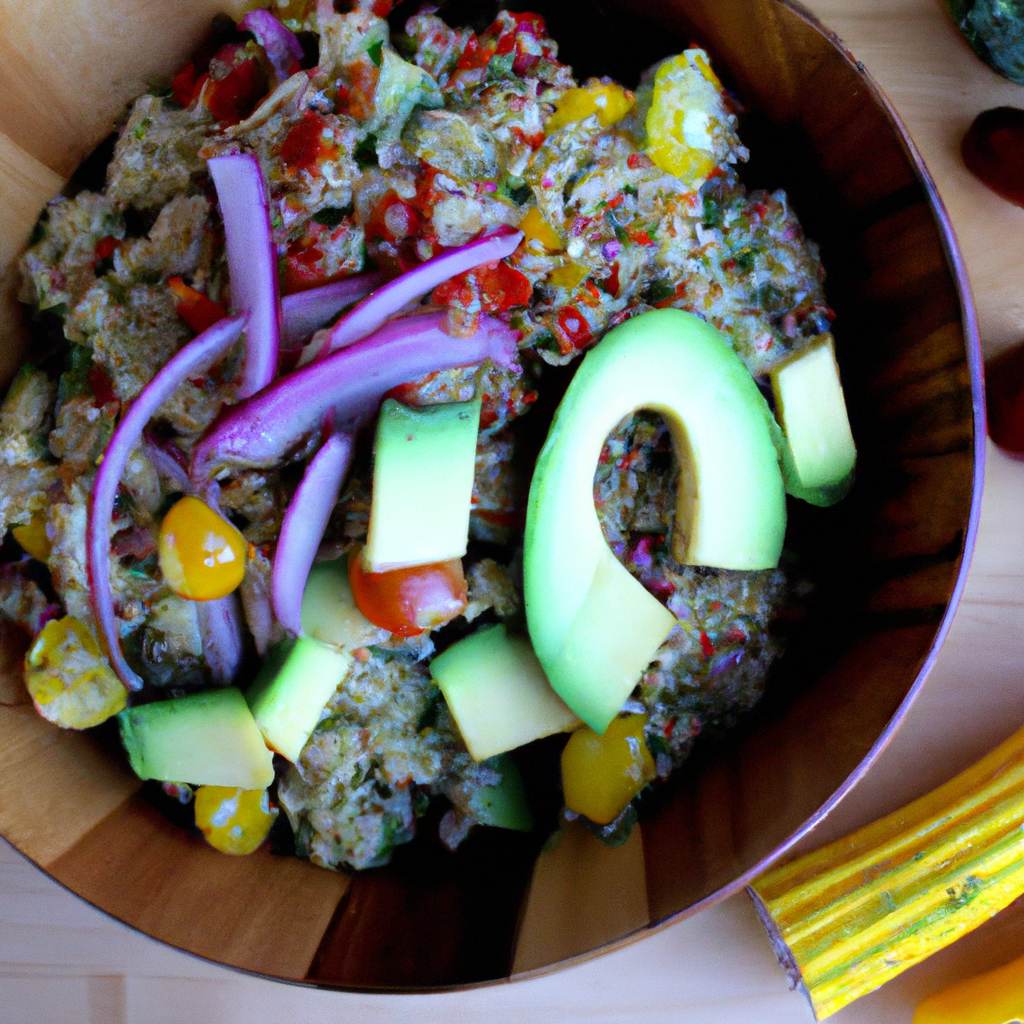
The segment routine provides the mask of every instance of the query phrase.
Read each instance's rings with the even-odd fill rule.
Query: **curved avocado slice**
[[[601,734],[620,709],[677,619],[616,560],[603,537],[593,499],[593,477],[605,438],[623,418],[644,407],[660,413],[670,428],[680,472],[672,551],[679,562],[735,569],[759,569],[777,566],[786,527],[785,493],[766,403],[742,362],[718,331],[692,314],[669,308],[637,316],[611,331],[583,360],[560,405],[533,476],[528,507],[524,559],[524,581],[528,627],[535,651],[554,689],[581,719]]]

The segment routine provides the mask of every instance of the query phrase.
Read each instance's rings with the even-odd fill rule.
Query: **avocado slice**
[[[817,505],[832,505],[846,495],[851,485],[856,458],[856,449],[850,425],[832,337],[827,333],[820,336],[813,345],[772,371],[771,379],[778,417],[788,448],[786,453],[787,489],[794,495]]]
[[[503,624],[478,630],[454,644],[430,663],[430,670],[445,698],[470,753],[475,760],[483,760],[546,736],[579,728],[580,721],[552,689],[527,638],[509,635]]]
[[[668,423],[681,472],[672,544],[678,562],[734,569],[759,569],[777,566],[786,527],[785,490],[770,426],[774,422],[759,389],[725,338],[714,328],[690,313],[666,308],[634,317],[610,332],[584,358],[561,403],[534,472],[528,505],[524,558],[524,585],[528,626],[534,649],[555,691],[595,732],[604,733],[677,620],[615,559],[604,540],[593,501],[593,476],[604,441],[618,422],[642,407],[660,413]]]
[[[390,398],[383,403],[377,427],[369,532],[362,556],[367,570],[377,572],[459,558],[466,554],[481,400],[410,408]]]
[[[348,573],[348,557],[317,563],[312,567],[303,592],[301,611],[301,623],[304,634],[323,642],[352,650],[364,646],[369,646],[386,641],[391,634],[369,622],[355,604]]]
[[[117,717],[122,741],[133,769],[140,778],[199,785],[238,787],[249,790],[266,789],[274,780],[273,760],[241,692],[231,687],[124,709]]]
[[[302,750],[320,719],[325,706],[351,668],[354,659],[349,652],[308,637],[299,637],[287,652],[277,651],[277,656],[268,659],[248,691],[247,699],[257,726],[267,745],[293,763],[297,761]]]
[[[489,766],[499,773],[501,779],[496,785],[483,787],[474,794],[470,802],[470,807],[476,820],[481,824],[518,831],[532,831],[533,821],[521,775],[515,763],[508,754],[500,754],[491,759]]]

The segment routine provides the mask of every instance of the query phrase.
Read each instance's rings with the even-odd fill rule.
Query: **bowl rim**
[[[321,980],[287,977],[228,963],[177,945],[119,917],[71,888],[12,842],[1,836],[10,848],[58,886],[120,926],[202,962],[257,979],[274,981],[307,989],[369,995],[426,995],[464,992],[537,979],[589,961],[635,943],[734,896],[801,842],[830,814],[870,770],[897,733],[931,673],[961,601],[973,555],[980,518],[986,458],[987,434],[983,359],[978,321],[966,266],[947,211],[933,179],[904,122],[880,86],[840,37],[797,0],[770,0],[774,4],[789,11],[826,39],[858,76],[859,80],[888,122],[913,173],[924,190],[958,297],[972,398],[973,458],[971,502],[960,553],[960,561],[950,598],[914,682],[865,756],[834,792],[781,844],[731,881],[691,905],[591,949],[545,965],[484,981],[427,986],[344,985]]]

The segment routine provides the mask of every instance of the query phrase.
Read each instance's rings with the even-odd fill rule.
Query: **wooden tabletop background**
[[[642,1019],[648,1024],[806,1024],[814,1019],[802,996],[789,991],[746,896],[739,896],[626,948],[540,979],[440,996],[362,996],[287,986],[216,967],[133,932],[69,894],[0,841],[0,1023],[9,1024],[146,1024],[358,1021],[362,1024],[397,1022],[627,1022]],[[990,445],[980,531],[966,592],[938,665],[893,743],[865,779],[811,838],[814,846],[854,829],[944,781],[1024,723],[1024,462],[1011,461]],[[890,97],[920,148],[952,217],[971,277],[987,357],[1024,337],[1024,211],[1008,205],[975,181],[959,162],[959,140],[977,112],[990,106],[1024,104],[1024,90],[999,78],[973,56],[936,0],[804,0],[848,44]],[[1024,955],[1024,901],[1018,901],[987,925],[832,1018],[838,1024],[910,1024],[915,1003],[946,984]]]

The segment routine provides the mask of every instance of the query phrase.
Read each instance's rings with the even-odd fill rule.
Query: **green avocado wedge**
[[[528,504],[524,558],[524,585],[528,627],[534,649],[555,691],[584,722],[601,734],[620,709],[677,619],[617,561],[604,539],[593,500],[593,479],[604,440],[622,419],[643,408],[663,415],[672,437],[680,472],[672,548],[677,562],[733,569],[761,569],[777,566],[786,528],[785,492],[767,406],[755,383],[722,334],[696,316],[667,308],[637,316],[611,331],[585,356],[560,405],[535,469]]]

